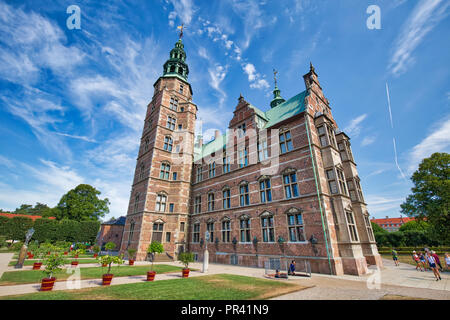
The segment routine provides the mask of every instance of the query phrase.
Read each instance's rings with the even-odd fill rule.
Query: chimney
[[[386,215],[386,219],[389,219],[388,215],[387,217]]]
[[[199,147],[202,147],[203,143],[203,138],[200,138],[199,141]]]
[[[221,134],[219,130],[215,130],[215,140],[217,140],[221,135]]]

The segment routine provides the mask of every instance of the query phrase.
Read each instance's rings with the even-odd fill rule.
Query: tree
[[[449,211],[450,201],[450,154],[446,153],[433,153],[430,158],[425,158],[420,164],[418,169],[413,174],[411,178],[414,186],[411,190],[412,192],[401,206],[401,212],[412,217],[416,217],[420,220],[426,219],[434,231],[432,232],[444,243],[450,243],[450,215]]]
[[[28,204],[22,204],[20,207],[15,209],[14,214],[24,214],[29,215],[32,213],[30,213],[33,206]]]
[[[414,221],[410,221],[402,225],[399,229],[399,231],[405,232],[408,231],[416,231],[427,232],[430,228],[430,226],[428,222],[420,220],[412,220]]]
[[[58,220],[67,219],[79,221],[97,221],[102,217],[109,212],[108,206],[110,203],[107,197],[102,200],[97,197],[102,193],[90,185],[84,184],[79,184],[76,188],[71,190],[63,196],[57,206],[56,216]]]
[[[387,233],[387,231],[377,224],[373,222],[371,222],[373,232],[376,233],[378,232],[383,233]]]
[[[6,236],[9,238],[7,239],[24,241],[26,237],[26,233],[33,225],[33,220],[29,218],[25,217],[14,217],[10,219],[9,219],[6,224]]]

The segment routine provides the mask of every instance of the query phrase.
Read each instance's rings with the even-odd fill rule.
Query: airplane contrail
[[[396,146],[396,141],[394,135],[393,136],[393,141],[394,155],[395,163],[402,177],[406,180],[408,180],[407,179],[400,167],[398,163],[398,160]],[[386,89],[388,104],[389,115],[390,117],[391,129],[394,129],[393,121],[392,116],[390,100],[389,90],[387,82],[386,83]]]

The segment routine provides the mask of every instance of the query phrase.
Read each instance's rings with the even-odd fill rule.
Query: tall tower
[[[193,159],[193,150],[195,123],[197,107],[192,101],[192,89],[187,80],[189,72],[183,43],[180,36],[163,67],[163,75],[155,82],[153,98],[148,105],[147,109],[130,197],[128,210],[122,243],[120,250],[125,253],[128,248],[137,249],[136,260],[143,260],[147,259],[147,248],[152,241],[157,241],[163,244],[165,253],[164,258],[174,259],[177,253],[185,249],[186,244],[185,239],[188,221],[190,190],[190,182]]]

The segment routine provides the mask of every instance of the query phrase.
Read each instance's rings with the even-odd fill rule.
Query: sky
[[[273,87],[273,69],[278,69],[278,85],[285,100],[305,90],[302,76],[309,71],[310,60],[314,66],[339,128],[349,134],[369,212],[372,217],[399,217],[400,205],[413,187],[410,178],[422,159],[436,152],[450,152],[450,93],[449,82],[450,41],[449,0],[369,0],[315,1],[311,0],[249,1],[228,0],[220,1],[166,0],[142,1],[12,1],[0,0],[0,209],[13,210],[23,203],[33,204],[40,202],[55,206],[63,194],[81,183],[91,184],[111,201],[110,212],[104,219],[126,215],[146,107],[152,96],[154,83],[162,73],[162,67],[178,38],[177,26],[184,22],[185,28],[183,40],[190,72],[189,79],[199,111],[197,128],[202,129],[205,142],[213,137],[215,128],[225,133],[241,92],[246,100],[264,111],[269,110]],[[72,12],[66,9],[71,5],[77,5],[81,11],[80,29],[69,29],[66,22]],[[379,7],[380,29],[369,29],[366,22],[374,12],[366,10],[371,4]]]

